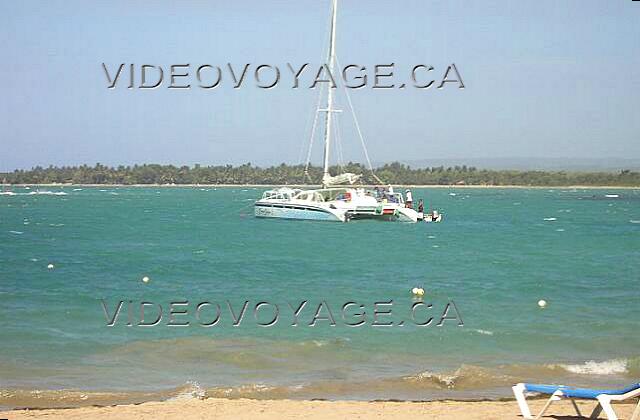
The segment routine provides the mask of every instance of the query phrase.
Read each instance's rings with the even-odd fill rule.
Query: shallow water
[[[251,188],[45,188],[34,195],[32,190],[14,189],[15,195],[0,195],[0,387],[0,406],[46,406],[144,400],[204,394],[235,397],[377,399],[494,398],[508,395],[511,383],[526,380],[606,385],[635,381],[640,375],[640,338],[637,332],[640,308],[640,190],[497,189],[415,189],[413,195],[445,213],[443,224],[404,224],[358,221],[345,224],[254,219],[252,203],[263,190]],[[432,309],[417,308],[416,319],[435,318],[427,328],[411,323],[412,287],[423,286]],[[188,300],[187,314],[174,318],[191,322],[189,327],[169,326],[169,303]],[[144,309],[147,322],[163,306],[162,320],[154,327],[126,326],[130,314],[133,325],[139,321],[141,300],[156,304]],[[342,318],[342,305],[353,300],[364,307],[366,324],[352,328],[354,306]],[[392,301],[392,315],[379,315],[378,321],[395,323],[389,327],[373,325],[374,302]],[[207,301],[215,305],[203,307],[201,321],[214,320],[216,303],[220,305],[220,321],[208,329],[197,324],[196,304]],[[262,300],[279,306],[279,321],[272,327],[260,327],[272,317],[273,306],[261,308],[256,319],[253,309]],[[448,302],[454,301],[460,317],[436,327]],[[126,301],[114,327],[108,327],[101,298],[111,316],[120,300]],[[325,319],[308,326],[322,301],[320,316],[332,315],[336,325]],[[247,311],[239,327],[231,325],[247,300]],[[294,328],[293,309],[307,299]],[[543,310],[536,303],[542,298],[549,303]]]

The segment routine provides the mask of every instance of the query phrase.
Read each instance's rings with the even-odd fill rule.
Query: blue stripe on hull
[[[306,220],[329,221],[341,222],[342,221],[335,215],[329,212],[321,210],[309,210],[292,208],[276,207],[257,205],[255,207],[255,216],[263,218],[276,218],[287,219]]]

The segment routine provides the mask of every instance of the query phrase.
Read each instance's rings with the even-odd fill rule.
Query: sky
[[[0,2],[0,48],[2,52],[0,108],[0,171],[51,165],[163,163],[182,165],[298,163],[305,160],[319,90],[308,88],[324,58],[330,11],[330,0],[130,2],[42,1]],[[561,159],[640,158],[640,2],[621,0],[422,1],[339,0],[336,50],[340,64],[366,65],[369,74],[368,87],[349,91],[372,161],[528,157]],[[455,63],[466,88],[451,83],[440,89],[371,89],[373,65],[395,63],[395,80],[406,82],[414,64],[432,65],[437,81],[451,63]],[[234,90],[229,73],[223,73],[220,85],[214,89],[170,89],[167,74],[172,64],[191,64],[190,83],[197,83],[194,69],[203,64],[224,67],[229,63],[239,70],[250,63],[246,84]],[[142,63],[164,67],[165,82],[157,89],[127,89],[128,78],[109,89],[102,62],[114,73],[121,63],[135,63],[137,84]],[[339,93],[336,101],[343,112],[338,115],[342,159],[363,162],[364,157],[344,95]],[[260,63],[280,67],[282,81],[272,89],[259,89],[252,72]],[[298,66],[310,62],[310,72],[301,78],[301,88],[295,89],[286,63]],[[317,136],[310,156],[319,165],[323,156]]]

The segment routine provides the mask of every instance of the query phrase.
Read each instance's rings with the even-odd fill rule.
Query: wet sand
[[[185,420],[208,419],[260,419],[265,420],[308,419],[326,420],[349,419],[391,419],[395,420],[416,419],[427,419],[510,420],[522,419],[515,401],[489,401],[471,402],[449,401],[419,402],[399,402],[319,401],[264,400],[208,398],[204,400],[190,399],[106,407],[88,407],[68,409],[33,410],[17,410],[0,413],[0,417],[14,420],[40,418],[52,420],[61,419],[117,419],[121,420],[134,419],[176,419]],[[576,413],[569,401],[565,400],[553,404],[544,418],[578,419]],[[616,412],[624,419],[629,419],[636,405],[635,403],[615,405]],[[593,401],[579,401],[578,405],[583,415],[588,416],[595,405]],[[536,412],[544,405],[544,399],[531,400],[532,411]]]

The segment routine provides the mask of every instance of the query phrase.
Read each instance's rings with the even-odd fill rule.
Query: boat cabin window
[[[323,196],[319,193],[315,191],[304,191],[295,196],[296,199],[300,200],[318,202],[323,202],[325,201]]]
[[[283,191],[272,190],[264,192],[262,198],[265,199],[286,200],[290,199],[292,195],[290,191]]]
[[[349,199],[351,194],[349,190],[345,189],[328,189],[322,190],[322,194],[324,201],[328,201],[339,200],[346,201],[347,194],[349,195]]]

